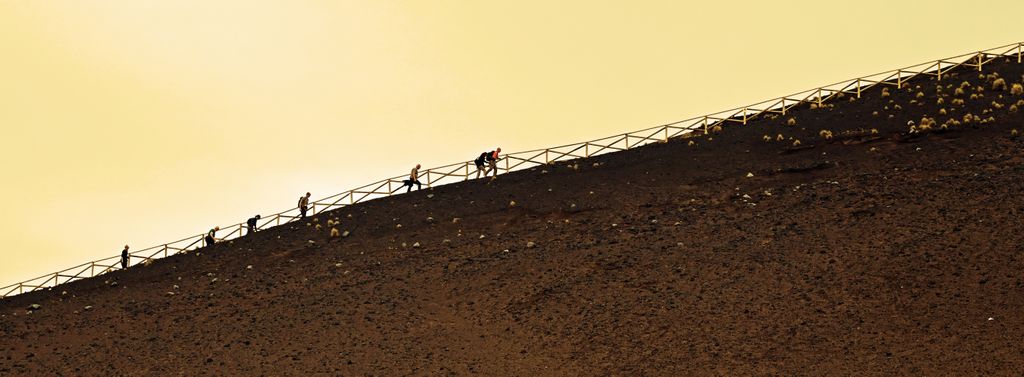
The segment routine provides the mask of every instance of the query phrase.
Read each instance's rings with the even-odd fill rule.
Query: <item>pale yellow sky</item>
[[[510,152],[591,139],[735,107],[865,74],[1024,40],[1016,16],[1024,13],[1024,2],[892,1],[719,1],[699,3],[676,1],[468,1],[0,0],[0,157],[4,179],[0,236],[3,240],[0,286],[116,253],[125,242],[138,249],[290,207],[305,190],[317,198],[407,171],[416,162],[428,167],[469,159],[498,145]]]

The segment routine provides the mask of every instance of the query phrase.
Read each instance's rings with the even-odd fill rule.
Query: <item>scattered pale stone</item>
[[[510,201],[509,206],[510,207],[514,207],[516,206],[516,202],[513,200],[514,201]]]
[[[419,242],[414,242],[416,243],[413,243],[412,247],[415,248],[419,248],[421,246]]]
[[[441,242],[444,244],[450,244],[451,242],[451,240],[449,239],[445,239]]]
[[[452,221],[453,225],[455,223],[459,223],[457,222],[461,221],[461,218],[456,217],[455,218],[454,217]]]
[[[342,237],[348,237],[350,234],[350,232],[346,230],[347,231],[342,232]]]
[[[530,241],[526,244],[527,249],[528,248],[533,248],[537,245],[534,242]]]
[[[402,225],[400,224],[396,224],[396,229],[398,229],[402,228]]]
[[[479,239],[484,239],[486,236],[482,234],[479,236]]]
[[[342,268],[343,264],[339,262],[340,263],[336,263],[335,266],[336,267],[340,268],[341,266]]]
[[[755,176],[754,175],[752,172],[748,172],[746,176],[746,177],[750,178]]]
[[[94,307],[90,306],[85,306],[83,309],[87,311],[92,309]]]
[[[340,231],[336,228],[332,228],[330,232],[330,237],[335,238],[340,236]]]
[[[178,290],[179,288],[179,286],[177,285],[173,285],[173,287],[171,287],[175,290]]]
[[[39,304],[31,304],[28,309],[28,310],[32,311],[41,309],[43,307]]]

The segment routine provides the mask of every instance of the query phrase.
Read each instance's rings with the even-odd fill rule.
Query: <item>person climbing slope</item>
[[[484,176],[487,176],[488,172],[494,171],[494,177],[496,177],[498,172],[497,162],[501,159],[500,155],[501,149],[500,147],[490,153],[487,158],[488,164],[488,170],[484,172]]]
[[[121,258],[121,263],[122,269],[126,269],[128,265],[129,259],[129,253],[128,255],[129,246],[125,245],[123,251],[122,249]]]
[[[418,179],[418,170],[422,167],[418,163],[411,171],[409,179],[403,181],[403,187],[407,187],[407,193],[410,192],[414,183],[417,187],[417,190],[420,190],[422,188],[419,180]]]
[[[497,174],[497,161],[500,160],[500,156],[501,148],[497,148],[496,150],[482,153],[474,162],[476,167],[476,177],[479,178],[482,171],[485,177],[492,169],[495,173],[495,177]]]
[[[216,232],[220,230],[219,226],[216,226],[209,231],[204,239],[206,244],[206,246],[211,246],[215,244],[216,240],[215,236]]]
[[[246,225],[247,223],[248,234],[252,234],[258,230],[257,227],[257,222],[261,219],[261,215],[255,215],[257,216],[248,219]]]
[[[305,196],[300,197],[298,204],[298,208],[300,211],[300,217],[305,219],[308,208],[309,200],[311,193],[307,192]]]

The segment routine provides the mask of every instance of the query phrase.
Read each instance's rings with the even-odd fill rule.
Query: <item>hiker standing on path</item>
[[[217,227],[212,228],[207,234],[205,238],[206,246],[212,246],[216,242],[215,233],[220,230],[219,226],[215,226]]]
[[[497,148],[496,150],[482,153],[474,162],[476,167],[477,178],[480,178],[480,173],[483,172],[485,177],[486,177],[490,170],[494,170],[496,178],[497,172],[497,161],[500,160],[500,156],[501,148]],[[486,162],[487,167],[484,166]]]
[[[307,192],[305,196],[300,197],[298,204],[298,208],[300,211],[300,217],[305,219],[308,208],[309,200],[311,193]]]
[[[403,187],[407,186],[407,193],[410,192],[414,183],[417,187],[417,191],[421,189],[421,184],[418,179],[418,170],[422,167],[418,163],[415,168],[412,169],[410,174],[409,179],[403,181]]]
[[[128,245],[125,245],[123,251],[122,249],[121,258],[121,263],[122,269],[126,269],[128,265],[129,255],[128,253],[129,247]]]
[[[257,227],[257,223],[260,218],[261,220],[261,216],[259,214],[254,217],[247,220],[247,225],[248,233],[246,234],[252,234],[258,230]]]

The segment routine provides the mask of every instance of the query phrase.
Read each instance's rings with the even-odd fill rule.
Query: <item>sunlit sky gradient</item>
[[[135,250],[292,206],[302,192],[313,191],[314,199],[406,171],[418,162],[427,167],[465,160],[496,146],[511,151],[568,143],[651,126],[742,105],[865,74],[1024,40],[1018,17],[1024,13],[1023,1],[746,1],[544,1],[470,1],[0,0],[0,104],[2,195],[0,286],[94,259],[115,255],[126,242]]]

